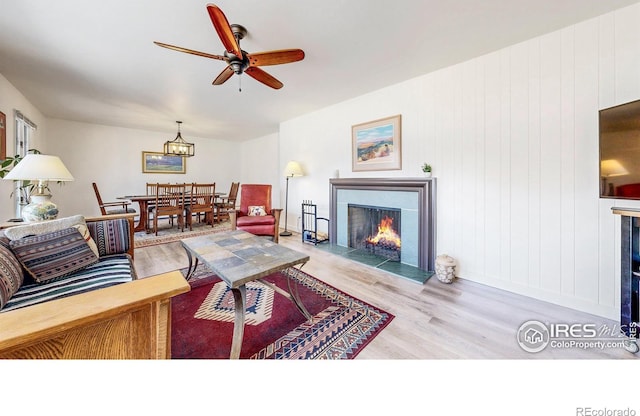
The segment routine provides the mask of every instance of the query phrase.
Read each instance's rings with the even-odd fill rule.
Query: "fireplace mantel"
[[[329,236],[331,244],[337,244],[337,227],[339,190],[359,190],[389,192],[401,191],[406,192],[416,192],[418,197],[419,229],[418,247],[419,255],[419,262],[418,266],[421,270],[430,271],[435,270],[436,242],[436,178],[342,178],[330,179],[330,228]]]

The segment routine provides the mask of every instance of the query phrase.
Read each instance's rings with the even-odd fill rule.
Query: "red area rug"
[[[291,273],[295,280],[301,301],[313,317],[313,322],[309,323],[291,301],[261,283],[253,282],[247,286],[247,308],[244,335],[240,358],[249,359],[353,359],[382,330],[390,323],[394,316],[347,294],[303,272]],[[233,329],[234,305],[232,293],[220,279],[204,268],[200,268],[190,282],[192,290],[172,299],[172,359],[229,359]],[[283,272],[267,276],[267,280],[286,290],[286,277]]]

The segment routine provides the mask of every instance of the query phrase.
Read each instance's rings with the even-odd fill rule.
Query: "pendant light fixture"
[[[188,143],[182,138],[180,130],[180,126],[183,121],[175,121],[178,125],[178,132],[176,137],[173,141],[169,141],[165,142],[164,147],[164,155],[174,155],[179,156],[190,157],[195,155],[195,145],[192,143]]]

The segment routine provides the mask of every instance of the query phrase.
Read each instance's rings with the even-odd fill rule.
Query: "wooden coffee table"
[[[293,302],[304,316],[311,322],[312,317],[301,302],[297,290],[297,284],[292,288],[291,282],[292,277],[287,274],[288,292],[261,278],[289,268],[297,271],[309,260],[309,256],[279,245],[264,237],[259,237],[241,230],[216,233],[197,237],[182,239],[181,242],[188,256],[189,264],[187,279],[189,281],[200,260],[226,283],[233,293],[235,304],[235,316],[233,337],[230,358],[239,358],[244,332],[244,327],[246,304],[246,283],[258,280]]]

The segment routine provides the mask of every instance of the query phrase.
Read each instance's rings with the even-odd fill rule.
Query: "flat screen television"
[[[640,199],[640,100],[631,102],[605,109],[599,110],[599,145],[600,167],[600,198],[630,199]]]

